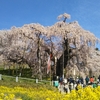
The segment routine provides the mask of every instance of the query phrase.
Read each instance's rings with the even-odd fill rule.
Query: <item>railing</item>
[[[21,77],[15,76],[17,77],[5,75],[0,74],[0,80],[2,80],[4,76],[5,77],[15,79],[15,82],[20,82],[22,80],[26,80],[30,81],[30,80],[38,84],[38,83],[41,84],[48,84],[53,85],[53,81],[44,80],[34,79]]]

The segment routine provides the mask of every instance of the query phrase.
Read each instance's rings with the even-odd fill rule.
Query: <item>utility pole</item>
[[[56,76],[56,71],[57,61],[57,57],[55,55],[55,74]]]
[[[64,77],[64,54],[65,48],[65,44],[63,42],[63,70],[62,68],[63,72],[63,79]]]
[[[52,48],[53,46],[52,41],[50,36],[51,45],[51,49],[50,52],[51,50],[50,55],[50,61],[51,63],[52,53]],[[52,79],[52,75],[51,64],[50,65],[50,82]]]
[[[43,80],[42,79],[41,66],[41,53],[40,55],[41,49],[41,41],[40,34],[38,34],[38,43],[37,41],[38,46],[37,55],[38,59],[38,63],[39,71],[38,69],[39,75],[39,79]]]

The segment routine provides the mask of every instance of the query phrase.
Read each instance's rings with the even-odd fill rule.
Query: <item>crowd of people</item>
[[[66,78],[64,78],[60,76],[61,77],[54,77],[53,80],[53,85],[58,88],[60,92],[66,92],[67,93],[74,89],[77,90],[78,90],[78,88],[79,84],[82,88],[88,86],[89,85],[93,87],[93,88],[97,87],[100,83],[100,74],[97,78],[94,76],[91,77],[87,76],[85,78],[81,77],[72,78],[74,77]]]

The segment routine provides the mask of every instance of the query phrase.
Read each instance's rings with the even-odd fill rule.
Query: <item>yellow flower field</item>
[[[60,93],[56,90],[52,91],[54,90],[48,90],[45,88],[40,87],[42,88],[27,88],[19,87],[9,88],[4,86],[0,86],[0,100],[100,100],[100,87],[95,88],[89,87],[89,86],[83,89],[79,89],[78,91],[72,90],[72,92],[67,94],[62,94]]]

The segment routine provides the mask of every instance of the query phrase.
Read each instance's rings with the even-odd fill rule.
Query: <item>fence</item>
[[[4,77],[9,78],[15,79],[13,80],[16,82],[21,82],[19,81],[23,80],[31,81],[38,84],[48,84],[53,85],[53,81],[44,80],[34,79],[21,77],[15,76],[17,77],[5,75],[0,74],[0,79],[1,81]]]

